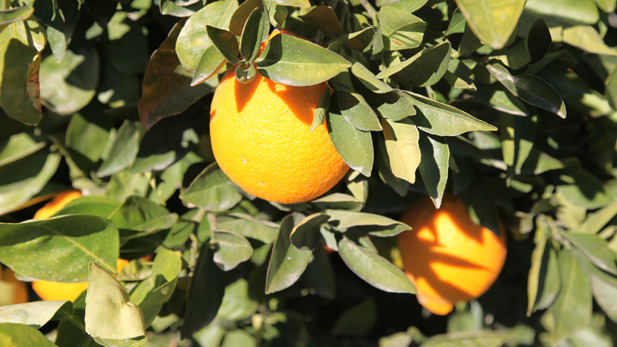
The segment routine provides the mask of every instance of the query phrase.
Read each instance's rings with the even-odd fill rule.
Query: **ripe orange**
[[[417,298],[420,304],[433,313],[440,315],[449,314],[456,302],[473,300],[483,294],[495,281],[504,263],[506,255],[506,240],[503,228],[500,236],[495,235],[491,230],[473,223],[463,203],[455,196],[445,196],[441,208],[435,209],[431,201],[427,200],[407,210],[401,220],[413,228],[398,235],[398,245],[401,255],[405,272],[418,289]]]
[[[82,282],[66,283],[40,280],[32,282],[32,289],[44,300],[65,300],[74,301],[88,286],[88,282]],[[52,200],[35,213],[34,219],[45,219],[51,217],[71,201],[81,196],[81,192],[77,190],[73,190],[60,193]],[[117,272],[120,272],[129,262],[123,259],[118,259],[117,264]]]
[[[254,80],[245,84],[237,82],[234,72],[235,67],[231,67],[222,79],[214,94],[211,106],[210,123],[210,132],[212,148],[216,161],[225,174],[246,192],[266,200],[286,204],[298,203],[311,200],[325,193],[331,188],[345,175],[349,168],[334,148],[325,125],[309,133],[314,111],[319,99],[328,88],[325,83],[303,87],[286,86],[272,81],[258,74]]]
[[[3,268],[0,264],[0,306],[24,303],[28,301],[28,292],[26,284],[16,279],[15,274],[12,270],[8,268]]]
[[[52,216],[56,213],[71,201],[81,196],[81,192],[78,190],[69,190],[58,194],[49,202],[36,212],[33,219],[46,219]]]
[[[47,301],[62,300],[74,301],[83,291],[87,289],[89,282],[81,282],[67,283],[39,280],[32,283],[32,288],[40,298]],[[123,259],[118,259],[117,264],[117,272],[120,272],[128,263],[128,261]]]

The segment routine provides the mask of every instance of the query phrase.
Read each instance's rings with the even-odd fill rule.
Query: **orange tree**
[[[565,345],[610,346],[616,344],[617,300],[617,168],[617,18],[614,0],[513,0],[495,1],[453,0],[218,0],[0,0],[0,259],[3,275],[0,279],[0,306],[0,346],[135,346],[142,345],[215,346],[436,346]],[[12,301],[17,280],[31,289],[29,281],[88,282],[88,289],[72,301],[43,301],[30,289],[27,303]],[[67,190],[78,190],[82,195],[46,218],[33,220],[34,213],[48,200]],[[117,259],[131,260],[118,274]]]

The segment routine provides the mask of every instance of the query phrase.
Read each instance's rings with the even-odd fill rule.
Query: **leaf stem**
[[[374,23],[377,12],[373,6],[367,1],[369,0],[359,0],[359,2],[365,9],[368,13],[368,14],[373,21]]]

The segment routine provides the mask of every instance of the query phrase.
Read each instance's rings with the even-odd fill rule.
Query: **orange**
[[[231,67],[223,77],[214,94],[211,106],[210,121],[210,132],[212,149],[218,165],[231,180],[249,194],[274,202],[286,204],[300,203],[311,200],[327,192],[345,175],[349,168],[339,155],[332,143],[326,126],[320,126],[312,132],[309,131],[315,109],[320,96],[329,89],[325,83],[311,86],[300,87],[288,86],[269,80],[258,73],[255,79],[245,84],[239,83],[235,77],[235,67]]]
[[[33,289],[41,299],[48,301],[63,300],[74,301],[83,291],[87,289],[89,282],[81,282],[67,283],[39,280],[32,283],[32,287]],[[120,272],[128,263],[128,261],[123,259],[118,259],[117,264],[117,272]]]
[[[24,303],[28,301],[28,290],[26,284],[16,279],[15,274],[12,270],[8,268],[3,268],[0,264],[0,295],[0,306],[5,305],[17,304]]]
[[[88,282],[82,282],[66,283],[40,280],[32,283],[33,290],[44,300],[65,300],[74,301],[88,286]],[[73,190],[60,193],[48,203],[35,213],[34,219],[45,219],[51,217],[63,208],[67,204],[71,201],[81,196],[81,192],[77,190]],[[117,272],[120,272],[129,262],[123,259],[118,259],[117,266]]]
[[[34,219],[46,219],[52,216],[60,210],[67,204],[71,201],[81,196],[81,192],[78,190],[71,190],[57,194],[50,202],[45,205],[34,214]]]
[[[404,271],[418,289],[417,298],[419,303],[434,314],[443,315],[450,313],[456,302],[473,300],[481,295],[493,284],[502,268],[506,257],[506,238],[502,227],[498,236],[489,229],[473,223],[464,204],[457,197],[446,195],[439,210],[435,209],[430,199],[408,209],[401,219],[413,229],[402,233],[398,237],[398,246],[402,259]]]

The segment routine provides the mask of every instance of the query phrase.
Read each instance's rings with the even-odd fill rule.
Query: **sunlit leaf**
[[[285,34],[280,34],[275,36],[269,41],[266,49],[266,53],[262,54],[257,60],[257,70],[265,77],[279,83],[292,86],[303,86],[314,85],[327,80],[337,75],[341,72],[351,67],[351,63],[341,56],[309,41]]]
[[[222,211],[231,208],[241,200],[242,196],[236,189],[234,185],[218,166],[215,162],[201,172],[186,190],[180,196],[184,201],[209,210],[218,211]]]
[[[128,295],[125,289],[112,275],[96,264],[92,264],[89,277],[89,283],[86,297],[85,326],[86,332],[95,338],[118,340],[130,339],[146,335],[144,320],[141,309],[135,304],[129,300]]]
[[[290,239],[291,233],[294,227],[294,217],[290,215],[284,218],[281,224],[278,236],[272,248],[272,253],[266,277],[266,294],[282,291],[295,283],[306,268],[310,259],[312,251],[308,250],[301,250],[297,248],[292,244]]]
[[[32,125],[38,124],[42,117],[41,98],[39,91],[39,66],[41,62],[40,53],[46,44],[45,37],[37,21],[29,20],[27,21],[15,21],[1,26],[0,35],[0,72],[0,107],[10,117],[25,124]]]
[[[373,286],[387,292],[416,294],[416,288],[403,272],[384,258],[360,246],[347,238],[343,238],[338,244],[338,251],[346,265],[358,276]]]
[[[507,42],[514,30],[525,5],[525,0],[510,0],[498,2],[479,2],[472,0],[456,0],[457,6],[466,19],[467,23],[479,39],[493,48],[496,49],[502,48]]]
[[[0,224],[0,261],[19,273],[32,278],[64,282],[75,282],[88,280],[88,262],[96,262],[111,272],[115,272],[119,251],[118,229],[109,221],[103,218],[89,215],[71,215],[44,220],[32,220],[16,224],[4,223]]]

